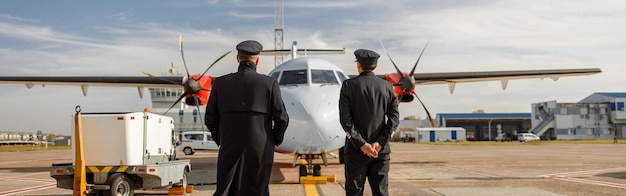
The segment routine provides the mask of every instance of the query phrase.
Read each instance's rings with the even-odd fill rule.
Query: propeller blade
[[[180,82],[176,82],[174,81],[168,80],[154,76],[147,72],[143,71],[142,72],[143,74],[149,77],[157,79],[168,82],[174,84],[179,84],[180,86]]]
[[[393,60],[386,49],[382,41],[383,40],[379,40],[380,43],[383,49],[392,63],[392,64],[395,68],[400,77],[403,77],[403,74],[402,73]]]
[[[205,126],[203,120],[204,120],[202,116],[202,113],[201,113],[199,105],[200,101],[197,95],[195,93],[193,96],[197,104],[196,105],[200,119],[201,123],[201,125],[203,133],[203,135],[206,130],[205,131]]]
[[[201,75],[200,78],[204,76],[213,65],[214,65],[220,60],[232,52],[233,51],[228,51],[222,55],[211,64]]]
[[[431,125],[431,127],[435,127],[434,122],[428,110],[425,105],[419,97],[414,91],[413,94],[417,99],[418,99],[420,103],[423,107],[425,111],[428,116],[428,119]]]
[[[415,70],[417,65],[418,65],[419,60],[420,60],[423,53],[428,45],[430,41],[430,38],[424,47],[418,58],[418,59],[415,64],[410,73],[410,76],[413,77],[414,73]]]
[[[185,97],[188,93],[186,92],[182,94],[174,103],[170,108],[167,108],[169,109],[165,111],[167,112],[164,112],[164,115],[168,113],[176,104],[180,102],[181,99]]]
[[[183,44],[182,35],[180,35],[179,40],[179,48],[181,55],[182,59],[186,72],[188,79],[190,76],[186,63],[183,51]]]

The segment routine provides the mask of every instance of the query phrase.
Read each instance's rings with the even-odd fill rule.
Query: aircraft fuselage
[[[338,104],[341,84],[347,77],[344,72],[335,65],[327,61],[320,59],[303,57],[288,61],[273,70],[269,74],[270,76],[276,78],[279,82],[281,93],[285,106],[290,118],[290,122],[285,134],[283,143],[276,148],[276,152],[293,153],[299,155],[317,155],[324,154],[343,147],[345,140],[345,133],[340,124]]]

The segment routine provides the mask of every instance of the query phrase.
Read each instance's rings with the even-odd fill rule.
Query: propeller
[[[232,52],[228,51],[223,54],[217,59],[196,79],[190,77],[189,71],[185,60],[183,46],[183,42],[182,35],[180,35],[179,40],[179,48],[187,76],[187,80],[183,84],[185,91],[178,99],[165,113],[169,112],[169,110],[175,106],[184,97],[190,94],[192,95],[196,104],[195,104],[200,115],[199,115],[203,132],[206,130],[204,124],[203,119],[199,105],[200,105],[200,100],[197,94],[201,90],[209,91],[207,89],[203,88],[199,80],[203,78],[206,73],[220,60]]]
[[[228,51],[223,54],[208,66],[208,67],[200,76],[196,78],[192,78],[186,64],[183,47],[182,34],[179,38],[179,48],[183,63],[186,73],[187,77],[181,83],[168,80],[162,78],[156,77],[147,72],[143,71],[142,73],[147,76],[153,78],[169,82],[175,84],[181,84],[184,89],[184,93],[166,110],[164,114],[168,113],[169,111],[185,97],[191,95],[196,104],[197,110],[200,111],[200,99],[197,93],[203,90],[207,91],[210,90],[203,87],[200,81],[211,68],[219,61],[232,52],[233,51]],[[202,126],[204,132],[204,123],[202,117],[200,113],[200,119]]]
[[[400,80],[393,86],[398,86],[402,92],[401,96],[408,92],[412,92],[412,95],[416,97],[424,109],[428,117],[431,127],[434,127],[434,122],[430,114],[430,113],[425,105],[414,90],[415,88],[416,82],[414,78],[414,73],[421,57],[423,54],[431,39],[429,39],[420,54],[416,62],[412,68],[410,74],[406,75],[400,71],[400,70],[392,59],[384,45],[381,39],[379,41],[383,49],[395,68],[400,78]]]

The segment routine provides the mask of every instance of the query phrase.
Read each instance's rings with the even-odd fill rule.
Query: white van
[[[209,131],[202,131],[188,131],[180,133],[180,142],[179,146],[185,155],[193,155],[196,150],[218,150],[219,148],[213,140]]]
[[[519,133],[518,136],[518,141],[522,142],[533,141],[539,141],[540,139],[539,137],[532,133]]]

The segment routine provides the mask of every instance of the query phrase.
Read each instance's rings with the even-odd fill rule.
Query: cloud
[[[334,1],[331,0],[327,1],[286,1],[284,2],[284,6],[290,8],[322,8],[343,9],[350,8],[359,7],[360,5],[367,4],[368,1],[354,1],[350,2],[348,1]]]
[[[230,16],[231,16],[244,19],[252,19],[269,18],[273,18],[274,16],[273,14],[263,13],[245,13],[245,14],[235,11],[231,11],[227,14]]]
[[[115,13],[111,15],[105,17],[105,18],[112,19],[119,21],[128,21],[129,17],[132,17],[132,12],[130,11],[125,11],[123,12]]]
[[[11,15],[0,13],[0,20],[16,21],[19,22],[32,23],[36,21],[16,16],[12,15]]]

